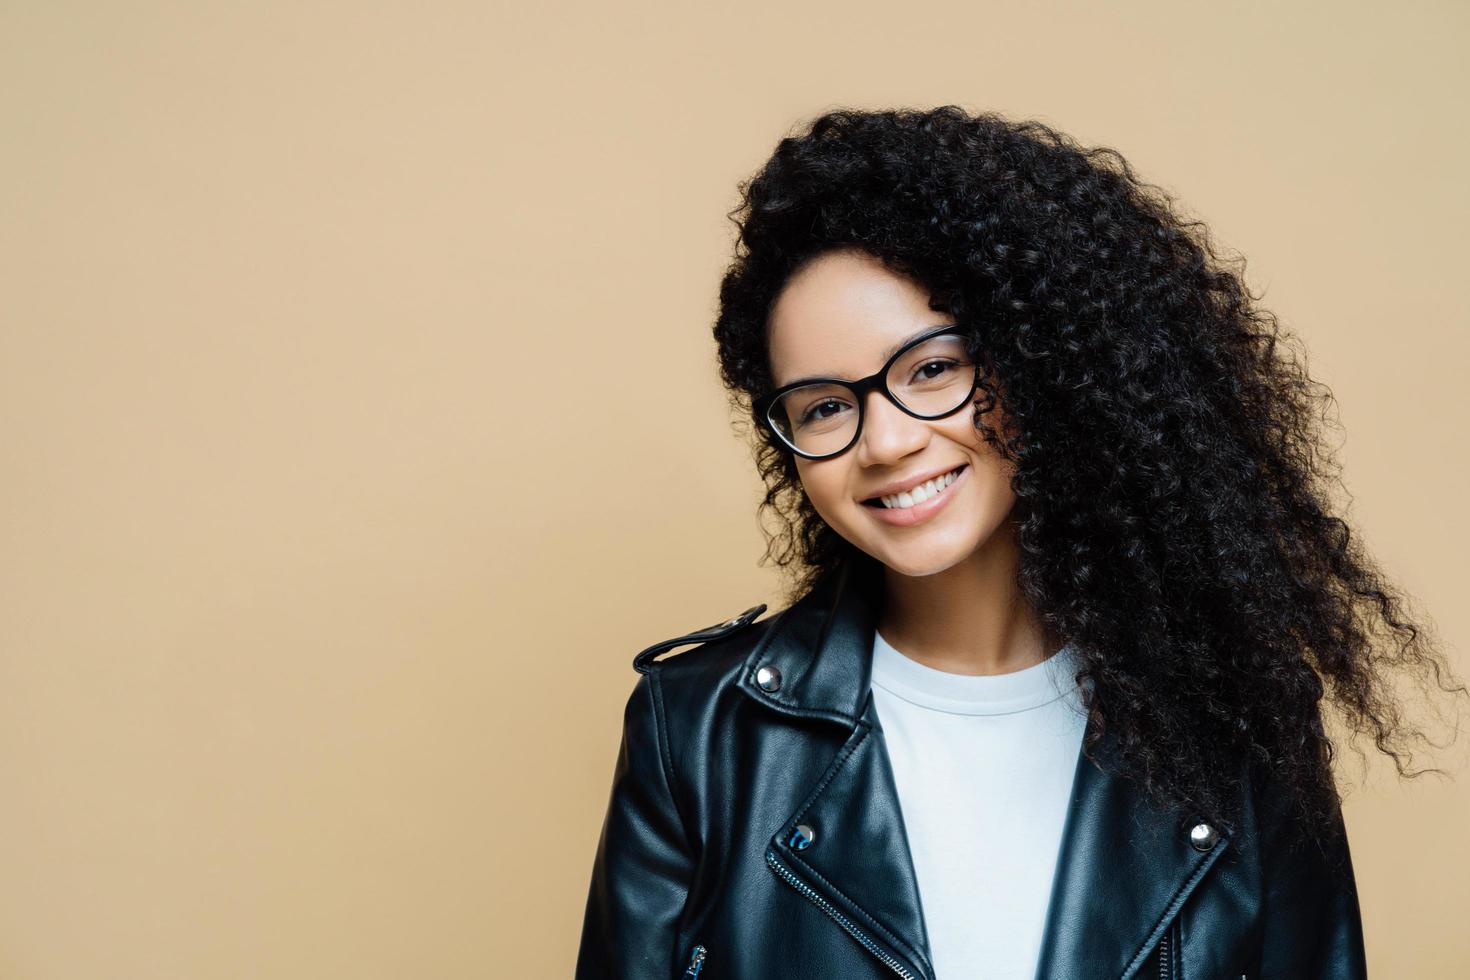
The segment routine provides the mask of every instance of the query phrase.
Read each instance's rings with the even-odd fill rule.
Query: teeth
[[[905,509],[923,502],[939,493],[956,479],[959,467],[955,470],[919,485],[908,491],[894,495],[884,496],[880,499],[886,509]]]

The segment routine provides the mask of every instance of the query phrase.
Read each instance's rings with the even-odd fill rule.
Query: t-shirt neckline
[[[1000,715],[1037,708],[1064,696],[1074,689],[1074,650],[1069,642],[1046,660],[1020,670],[998,675],[965,675],[935,669],[912,659],[892,646],[875,629],[872,650],[872,683],[899,698],[921,706],[950,713],[970,715]]]

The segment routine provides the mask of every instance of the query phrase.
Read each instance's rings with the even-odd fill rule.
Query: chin
[[[974,547],[936,547],[923,541],[914,541],[911,547],[902,548],[880,547],[867,552],[890,570],[906,577],[919,578],[938,574],[960,563],[974,551]]]

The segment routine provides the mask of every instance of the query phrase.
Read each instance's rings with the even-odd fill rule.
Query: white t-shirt
[[[872,665],[872,693],[893,771],[919,888],[937,980],[1034,980],[1041,938],[1085,722],[1080,691],[1071,676],[1075,658],[1070,644],[1040,664],[1007,674],[979,676],[954,674],[922,665],[893,648],[875,631]]]

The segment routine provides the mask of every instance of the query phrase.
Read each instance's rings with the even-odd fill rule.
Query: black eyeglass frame
[[[878,389],[893,404],[906,414],[921,420],[937,420],[951,416],[971,403],[971,399],[979,385],[979,368],[976,364],[972,388],[954,409],[937,415],[924,415],[910,409],[899,400],[887,386],[887,376],[893,365],[912,349],[937,337],[953,334],[963,339],[965,335],[956,323],[939,326],[913,339],[893,354],[878,371],[864,378],[853,381],[837,378],[815,378],[791,383],[754,399],[752,406],[758,422],[772,432],[782,445],[803,458],[815,461],[833,458],[851,449],[861,435],[865,418],[865,408],[868,392]],[[838,384],[850,389],[856,397],[858,416],[857,425],[849,442],[839,450],[827,454],[815,455],[799,450],[782,434],[778,426],[769,419],[769,412],[779,398],[790,391],[819,384]]]

